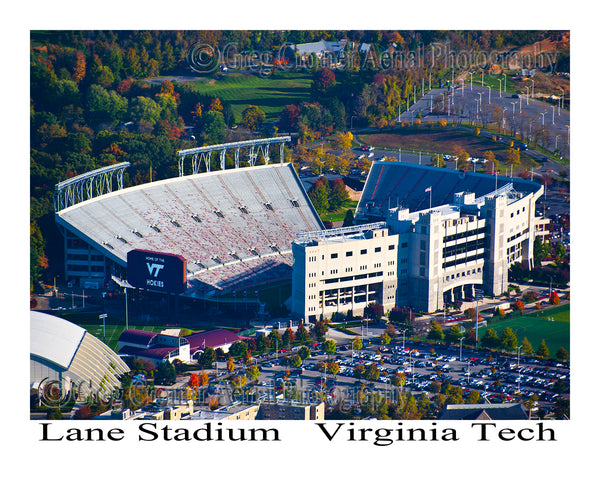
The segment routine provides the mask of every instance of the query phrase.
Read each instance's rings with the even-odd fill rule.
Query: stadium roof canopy
[[[82,328],[61,318],[35,311],[30,312],[30,330],[31,386],[36,385],[44,379],[61,380],[67,378],[74,382],[83,382],[92,391],[96,391],[106,388],[116,388],[120,386],[119,376],[130,370],[114,351],[98,339]]]
[[[252,167],[230,169],[184,176],[140,185],[108,193],[85,201],[56,212],[56,222],[121,266],[126,266],[127,251],[139,249],[182,255],[187,261],[188,280],[194,279],[218,289],[230,289],[244,283],[257,284],[265,280],[291,276],[291,244],[298,233],[324,228],[291,164],[272,164]]]
[[[430,194],[426,189],[431,188],[431,206],[434,207],[453,203],[454,194],[459,192],[474,193],[476,197],[483,197],[508,184],[512,184],[514,190],[525,195],[539,190],[542,186],[535,182],[518,178],[514,178],[442,168],[398,162],[376,161],[372,165],[356,211],[356,216],[362,219],[377,220],[384,220],[387,214],[387,209],[399,206],[408,209],[412,212],[429,208]]]

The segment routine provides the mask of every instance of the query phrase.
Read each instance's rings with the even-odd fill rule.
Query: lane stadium
[[[253,155],[251,166],[195,173],[123,189],[119,176],[127,165],[117,165],[110,170],[100,169],[58,185],[55,190],[55,219],[65,239],[65,275],[68,281],[76,281],[81,288],[105,288],[111,279],[127,287],[128,254],[135,250],[173,254],[184,258],[185,266],[185,297],[208,298],[228,292],[239,291],[272,282],[290,280],[293,262],[291,245],[298,234],[324,228],[291,163],[279,162],[256,166],[257,154]],[[117,188],[113,190],[113,175],[117,177]],[[231,147],[227,144],[215,148]]]
[[[119,286],[161,293],[176,293],[178,297],[207,300],[233,295],[281,282],[292,282],[294,263],[293,245],[325,230],[292,164],[284,162],[283,143],[286,137],[204,147],[177,152],[179,177],[123,188],[122,175],[127,163],[96,170],[62,182],[55,187],[55,220],[64,237],[65,261],[65,278],[83,288],[106,289],[114,280]],[[478,274],[470,282],[494,293],[506,283],[508,267],[515,262],[532,259],[533,238],[543,231],[543,221],[535,215],[535,203],[543,192],[543,185],[528,180],[396,162],[376,161],[372,164],[355,213],[356,223],[390,222],[390,212],[410,212],[411,223],[405,227],[414,232],[419,223],[437,221],[433,212],[437,210],[446,232],[453,228],[457,232],[427,242],[427,265],[418,260],[424,239],[408,232],[409,271],[394,270],[399,290],[420,276],[433,283],[436,245],[444,245],[439,254],[445,270],[434,274],[440,290],[455,288],[464,280],[446,269],[450,264]],[[445,292],[427,295],[438,300],[418,301],[419,293],[393,295],[397,304],[401,299],[425,306],[425,311],[438,305]],[[182,276],[168,277],[170,257],[177,257],[183,272]],[[272,162],[267,149],[273,142],[280,146],[280,162]],[[221,154],[221,170],[210,171],[210,153]],[[225,169],[224,155],[227,150],[235,151],[235,168]],[[183,158],[192,158],[192,172],[185,174]],[[477,253],[478,269],[468,269],[472,253]],[[470,230],[474,227],[481,240],[473,243]],[[477,250],[461,252],[460,242]],[[134,263],[132,252],[142,252],[142,257]],[[464,290],[452,292],[451,297],[465,295]],[[498,197],[505,198],[502,204],[489,202]],[[148,283],[130,283],[140,276]],[[247,160],[239,156],[248,153],[247,166],[239,166]],[[504,211],[514,219],[503,221]],[[318,278],[319,285],[332,281]],[[325,290],[315,294],[324,295],[332,293]],[[261,153],[264,164],[257,165]],[[295,313],[306,316],[306,309]]]

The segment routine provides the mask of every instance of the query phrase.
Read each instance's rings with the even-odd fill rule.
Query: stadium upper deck
[[[122,267],[126,266],[127,252],[133,249],[142,249],[183,255],[187,261],[188,277],[201,291],[213,288],[228,289],[246,283],[257,284],[265,280],[291,277],[291,244],[298,233],[322,229],[323,225],[308,198],[291,164],[272,164],[267,165],[210,172],[164,180],[128,188],[90,199],[56,212],[56,221],[71,235],[82,240],[93,249]],[[67,247],[67,268],[77,249]],[[91,270],[81,269],[80,278],[84,278]]]
[[[517,178],[513,178],[448,169],[444,169],[398,162],[376,161],[372,166],[356,211],[357,219],[373,221],[386,219],[388,208],[398,207],[408,208],[411,212],[423,210],[429,208],[430,194],[425,190],[431,187],[431,207],[452,203],[454,194],[460,192],[469,192],[474,193],[476,197],[482,197],[510,183],[516,191],[526,194],[538,191],[541,186],[534,182]]]

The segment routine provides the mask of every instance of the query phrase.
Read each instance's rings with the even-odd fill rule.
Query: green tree
[[[272,330],[268,335],[270,346],[273,349],[281,349],[283,344],[279,332],[276,330]]]
[[[152,125],[156,124],[160,120],[161,108],[153,99],[142,96],[137,96],[129,104],[128,115],[131,120],[137,123],[144,121]]]
[[[481,340],[481,345],[486,348],[497,348],[500,344],[500,340],[498,337],[497,333],[494,329],[488,328]]]
[[[248,350],[248,346],[245,342],[241,341],[237,341],[233,343],[229,349],[229,352],[233,358],[239,358],[245,356]]]
[[[361,350],[363,347],[363,343],[361,339],[357,335],[352,341],[352,348],[355,350]]]
[[[203,136],[204,143],[211,145],[223,143],[226,137],[226,126],[223,114],[219,111],[208,111],[202,116]]]
[[[249,367],[246,370],[245,374],[250,381],[252,381],[257,380],[260,376],[261,372],[257,365],[253,365]]]
[[[460,331],[460,327],[457,325],[453,325],[445,332],[444,337],[446,343],[449,344],[454,344],[459,343],[460,340],[463,336],[462,332]]]
[[[380,337],[380,341],[382,345],[387,345],[391,342],[391,338],[389,334],[387,332],[383,332]]]
[[[322,349],[323,347],[323,352],[329,356],[330,357],[335,354],[337,346],[335,341],[330,339],[323,342]]]
[[[154,377],[157,384],[173,384],[176,380],[176,371],[175,367],[171,362],[167,361],[163,361],[158,367]]]
[[[517,338],[513,330],[509,327],[504,329],[500,338],[500,345],[503,350],[510,352],[516,350],[518,342]]]
[[[433,321],[431,325],[430,329],[427,335],[427,338],[431,340],[439,341],[443,340],[444,336],[443,330],[442,329],[440,325],[435,321]]]
[[[354,215],[352,210],[350,209],[348,209],[344,218],[343,225],[343,227],[351,226],[354,225]]]
[[[309,339],[310,338],[308,330],[304,327],[303,323],[300,323],[296,331],[295,337],[298,342],[302,344],[306,343]]]
[[[544,339],[542,339],[540,345],[536,351],[536,355],[541,357],[545,357],[549,356],[550,353],[548,347],[547,347]]]
[[[329,209],[329,197],[328,193],[327,188],[323,182],[317,181],[309,190],[308,194],[313,205],[317,212],[317,213],[321,214],[327,212]]]
[[[216,360],[216,353],[213,347],[206,347],[199,357],[198,362],[202,368],[211,368],[213,364]]]
[[[298,351],[298,354],[302,360],[305,360],[310,357],[311,353],[311,349],[306,346],[302,346]]]

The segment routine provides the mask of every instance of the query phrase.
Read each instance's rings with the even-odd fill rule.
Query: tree
[[[479,391],[472,389],[467,396],[466,400],[465,398],[465,403],[468,404],[475,404],[482,403],[482,399]]]
[[[233,343],[229,349],[229,352],[233,358],[239,358],[245,356],[247,351],[248,351],[248,347],[246,343],[242,341],[237,341]]]
[[[211,347],[206,347],[206,348],[199,357],[198,362],[203,368],[211,368],[213,364],[216,360],[216,354],[215,350]]]
[[[205,386],[207,385],[209,381],[209,377],[207,373],[203,370],[200,374],[199,376],[200,384],[201,386]]]
[[[159,365],[154,377],[157,384],[164,384],[168,385],[174,383],[176,380],[176,371],[174,366],[171,362],[167,361],[163,361]]]
[[[344,132],[338,132],[334,138],[334,144],[337,149],[350,149],[352,146],[353,136],[351,132],[342,133]]]
[[[435,321],[433,321],[430,329],[427,335],[427,338],[432,340],[439,341],[443,340],[444,336],[444,334],[442,329],[440,325]]]
[[[199,377],[197,373],[192,373],[188,382],[188,385],[193,388],[196,387],[198,387],[200,383],[200,381]]]
[[[343,227],[351,226],[354,225],[354,215],[352,210],[350,209],[349,208],[346,212],[343,223]]]
[[[363,344],[361,339],[357,335],[352,341],[352,348],[355,350],[360,350],[363,348]]]
[[[364,378],[368,380],[377,381],[379,378],[381,373],[379,369],[376,364],[370,364],[366,369],[364,374]]]
[[[522,343],[523,353],[527,355],[529,355],[533,354],[533,350],[532,346],[528,340],[527,337],[524,337]]]
[[[300,323],[296,331],[295,337],[298,342],[304,344],[302,343],[306,343],[309,339],[309,334],[308,330],[304,327],[303,323]]]
[[[398,372],[393,375],[393,376],[391,380],[392,385],[398,387],[399,387],[403,388],[406,382],[406,377],[404,373]]]
[[[295,337],[294,333],[291,328],[287,328],[289,329],[286,329],[282,337],[282,339],[284,344],[289,346],[294,342],[295,338]]]
[[[513,148],[509,148],[508,153],[507,151],[506,162],[505,160],[506,165],[516,167],[520,165],[521,164],[520,157],[520,151],[517,149]]]
[[[498,169],[498,162],[493,151],[489,150],[488,150],[484,152],[483,157],[487,162],[487,164],[494,170],[492,171],[497,171]]]
[[[360,365],[360,364],[356,366],[353,371],[353,376],[358,379],[364,378],[366,371],[364,365]]]
[[[311,353],[311,349],[306,346],[303,346],[298,350],[298,354],[303,361],[310,357]]]
[[[203,139],[206,144],[222,144],[226,136],[226,126],[223,114],[219,111],[212,110],[205,113],[202,118],[203,132]]]
[[[387,345],[390,343],[391,339],[391,338],[387,332],[383,332],[380,337],[381,344],[383,345]]]
[[[508,351],[513,351],[517,348],[518,342],[517,338],[513,330],[509,327],[504,329],[500,338],[500,345],[503,350]]]
[[[341,178],[336,178],[333,182],[331,188],[329,199],[329,210],[334,211],[339,210],[349,199],[349,195],[346,189],[346,186]]]
[[[264,352],[268,346],[268,342],[267,338],[264,333],[261,332],[256,339],[256,343],[257,351],[260,352]]]
[[[234,357],[229,356],[227,360],[227,369],[231,374],[235,368],[235,364],[233,358]]]
[[[556,358],[561,361],[565,361],[569,358],[569,354],[567,350],[563,347],[560,347],[557,351],[555,355]]]
[[[263,123],[265,119],[265,113],[258,107],[253,105],[249,105],[242,113],[242,117],[241,124],[246,128],[252,132],[257,132],[261,130]]]
[[[486,348],[496,348],[500,345],[500,340],[498,337],[497,332],[493,329],[490,328],[486,330],[485,334],[481,340],[481,345]]]
[[[446,331],[444,335],[445,341],[448,344],[454,344],[458,343],[463,336],[462,332],[460,331],[460,327],[457,325],[453,325]]]
[[[152,125],[156,124],[160,120],[161,108],[153,99],[142,96],[136,96],[129,104],[128,115],[131,120],[137,123],[144,121]]]
[[[374,320],[379,320],[384,312],[383,305],[377,302],[374,302],[367,305],[364,312],[365,317],[370,318]]]
[[[339,370],[339,365],[337,362],[333,361],[329,361],[328,363],[327,361],[327,373],[334,376],[338,374]]]
[[[545,357],[549,356],[550,353],[548,347],[547,347],[544,339],[542,339],[540,345],[536,351],[536,355],[541,357]]]
[[[328,327],[326,323],[322,320],[317,320],[311,327],[311,331],[314,336],[317,340],[323,340],[328,330]]]
[[[329,197],[327,189],[325,183],[321,181],[317,181],[310,189],[308,193],[310,199],[318,214],[326,213],[329,209]]]
[[[272,330],[269,334],[268,336],[271,348],[278,349],[282,348],[282,342],[281,337],[278,331],[276,330]]]
[[[334,85],[335,87],[336,81],[335,75],[333,71],[327,68],[322,68],[315,72],[311,86],[311,94],[313,99],[318,100],[328,95],[327,94]]]
[[[261,373],[259,368],[255,365],[253,365],[247,368],[245,373],[247,378],[251,381],[253,381],[259,378]]]
[[[325,341],[322,346],[323,350],[323,352],[327,354],[330,357],[335,354],[337,346],[335,341],[330,339]]]

